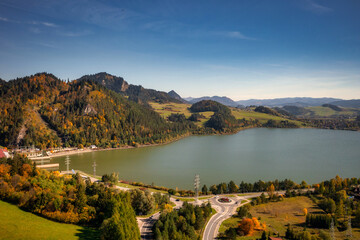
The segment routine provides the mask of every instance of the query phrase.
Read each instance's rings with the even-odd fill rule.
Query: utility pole
[[[67,167],[67,174],[69,174],[69,167],[71,160],[70,162],[70,158],[67,154],[65,161],[65,163]]]
[[[96,176],[96,167],[97,165],[95,159],[92,166],[93,166],[93,173],[95,179]]]
[[[333,217],[331,223],[330,228],[331,240],[336,240],[335,237],[335,230],[334,221]]]
[[[348,219],[347,230],[346,235],[347,239],[350,240],[352,239],[352,232],[351,221],[351,217],[349,214]]]
[[[199,174],[196,174],[195,177],[194,181],[194,185],[195,193],[196,201],[198,201],[198,194],[200,186],[200,179]]]

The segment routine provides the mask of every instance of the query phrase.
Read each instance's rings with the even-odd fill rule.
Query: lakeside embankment
[[[94,149],[88,148],[78,149],[74,149],[53,153],[51,156],[47,157],[37,157],[31,158],[29,159],[36,160],[45,159],[50,157],[52,158],[65,156],[78,154],[85,153],[100,151],[107,151],[114,150],[129,149],[138,148],[149,147],[160,146],[170,144],[183,139],[184,138],[192,136],[197,136],[196,134],[188,133],[175,138],[170,140],[163,143],[149,144],[140,144],[136,146],[123,146],[115,148],[98,148]],[[232,135],[244,130],[255,128],[259,128],[258,127],[248,126],[237,129],[237,131],[229,133],[204,134],[205,136],[216,135]]]
[[[77,149],[68,150],[54,153],[50,156],[52,158],[65,156],[91,152],[104,151],[116,150],[127,149],[139,148],[148,147],[160,146],[172,143],[180,140],[187,137],[192,136],[194,135],[190,133],[188,133],[175,138],[163,143],[149,144],[140,144],[136,146],[123,146],[115,148],[99,148],[93,149],[89,148]],[[45,157],[38,157],[34,158],[30,158],[30,159],[35,160],[44,158]],[[50,158],[48,157],[47,157],[46,158]]]

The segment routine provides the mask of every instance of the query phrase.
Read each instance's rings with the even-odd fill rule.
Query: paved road
[[[137,217],[138,224],[140,231],[141,239],[153,239],[153,235],[152,228],[155,223],[159,218],[160,217],[160,213],[158,212],[147,218]],[[176,201],[176,199],[171,197],[170,200],[172,202],[175,204],[174,209],[179,209],[182,207],[183,203],[183,201]]]
[[[255,197],[260,196],[263,192],[258,192],[254,193],[247,193],[242,196],[227,197],[232,200],[230,203],[221,203],[217,200],[222,197],[226,197],[228,194],[213,196],[209,199],[201,200],[189,203],[196,205],[200,205],[209,201],[214,209],[218,212],[213,215],[206,225],[203,237],[203,240],[212,240],[217,237],[220,226],[223,221],[231,217],[235,213],[237,208],[247,203],[248,201],[241,204],[241,201],[249,199]],[[160,213],[158,212],[147,218],[137,217],[138,224],[140,231],[141,239],[153,239],[152,228],[155,222],[159,219]],[[170,200],[175,204],[174,209],[180,209],[184,202],[171,197]],[[79,171],[82,176],[90,178],[91,182],[99,180],[87,174],[83,173]],[[129,188],[121,187],[115,185],[116,188],[125,191],[130,190]],[[277,194],[284,194],[286,191],[278,191]],[[313,191],[313,189],[307,189],[301,191],[306,191],[308,190]],[[62,174],[66,173],[65,170]],[[263,193],[267,194],[266,192]]]
[[[217,200],[221,197],[214,197],[210,199],[210,202],[212,206],[217,212],[217,213],[213,215],[206,225],[203,237],[204,240],[211,240],[215,239],[218,233],[219,228],[222,222],[233,215],[238,207],[247,203],[248,201],[245,203],[240,204],[242,203],[240,202],[245,199],[244,197],[240,197],[236,196],[237,197],[227,197],[232,200],[231,201],[230,203],[221,203]]]
[[[153,235],[152,228],[155,223],[159,218],[160,214],[159,212],[158,212],[147,218],[137,218],[138,224],[140,231],[141,239],[153,239]]]

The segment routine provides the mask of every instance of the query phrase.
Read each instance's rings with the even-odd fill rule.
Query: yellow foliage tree
[[[305,208],[304,207],[303,212],[305,216],[309,213],[308,212],[307,208]]]
[[[267,188],[267,192],[270,199],[272,199],[274,195],[275,189],[274,185],[272,184]]]
[[[169,213],[172,212],[172,208],[173,209],[171,205],[169,204],[165,204],[163,212],[164,210],[165,213]]]

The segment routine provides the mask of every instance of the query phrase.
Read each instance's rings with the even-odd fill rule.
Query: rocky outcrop
[[[97,112],[93,106],[89,104],[88,103],[83,112],[84,115],[88,115],[93,114],[93,115],[97,114]]]

